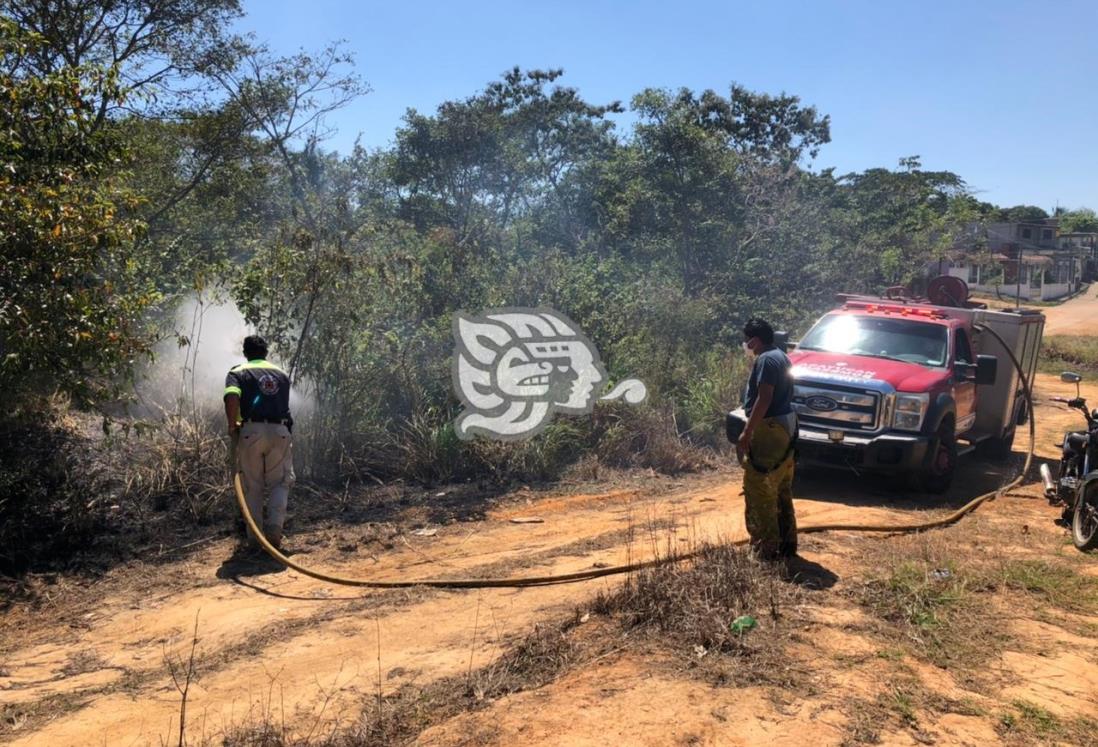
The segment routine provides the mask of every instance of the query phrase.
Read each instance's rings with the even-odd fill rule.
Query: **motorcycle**
[[[1098,409],[1089,411],[1084,397],[1071,398],[1053,397],[1051,401],[1061,402],[1083,414],[1087,424],[1086,430],[1069,432],[1064,435],[1062,446],[1062,456],[1054,480],[1047,464],[1041,464],[1040,471],[1046,495],[1052,503],[1064,503],[1063,519],[1070,523],[1073,543],[1077,549],[1085,552],[1098,548]],[[1065,371],[1061,376],[1061,381],[1076,384],[1078,396],[1081,375]]]

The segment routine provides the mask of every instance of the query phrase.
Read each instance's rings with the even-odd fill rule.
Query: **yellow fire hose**
[[[406,588],[419,586],[441,588],[517,588],[572,583],[631,572],[667,563],[683,561],[696,556],[698,552],[691,552],[621,565],[562,574],[511,578],[459,578],[455,579],[375,580],[344,577],[314,570],[296,562],[282,553],[266,539],[249,510],[245,499],[239,471],[234,474],[234,487],[239,508],[253,535],[267,554],[280,563],[306,576],[337,585],[373,588]],[[1009,483],[999,488],[976,497],[957,510],[938,520],[913,524],[884,525],[832,524],[812,525],[800,528],[798,533],[809,534],[833,531],[894,533],[911,533],[944,527],[955,523],[987,501],[992,500],[1020,484],[1029,471],[1035,450],[1035,416],[1031,387],[1027,376],[1016,356],[1002,338],[993,330],[983,325],[975,325],[979,329],[994,336],[1007,352],[1020,377],[1029,414],[1029,431],[1030,441],[1025,462],[1019,474]],[[749,540],[743,539],[731,543],[735,545],[747,544]]]

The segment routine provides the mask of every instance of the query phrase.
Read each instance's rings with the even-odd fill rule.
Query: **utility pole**
[[[1020,293],[1022,272],[1023,264],[1022,260],[1023,250],[1021,243],[1017,244],[1018,260],[1016,274],[1016,309],[1020,307]]]

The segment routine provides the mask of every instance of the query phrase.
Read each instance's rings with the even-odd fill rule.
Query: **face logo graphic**
[[[273,396],[279,391],[279,384],[277,378],[269,374],[263,374],[258,381],[258,386],[261,392],[267,396]]]
[[[470,439],[479,434],[500,440],[521,440],[535,435],[549,423],[554,413],[583,414],[591,412],[596,394],[605,386],[607,375],[595,348],[573,322],[558,312],[548,309],[509,308],[489,310],[477,317],[460,312],[454,315],[453,330],[456,348],[452,374],[455,390],[465,407],[454,424],[461,439]],[[623,397],[632,405],[643,401],[647,392],[642,382],[630,379],[618,384],[604,399]]]

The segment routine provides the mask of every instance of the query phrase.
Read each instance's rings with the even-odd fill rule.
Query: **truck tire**
[[[948,417],[939,424],[934,438],[930,441],[926,462],[916,476],[918,487],[925,492],[936,494],[944,493],[951,485],[957,462],[957,445],[953,421]]]
[[[1011,426],[1010,430],[1006,433],[999,437],[993,437],[979,443],[977,451],[980,456],[991,461],[1003,461],[1009,458],[1013,452],[1013,445],[1017,429],[1016,426]]]

